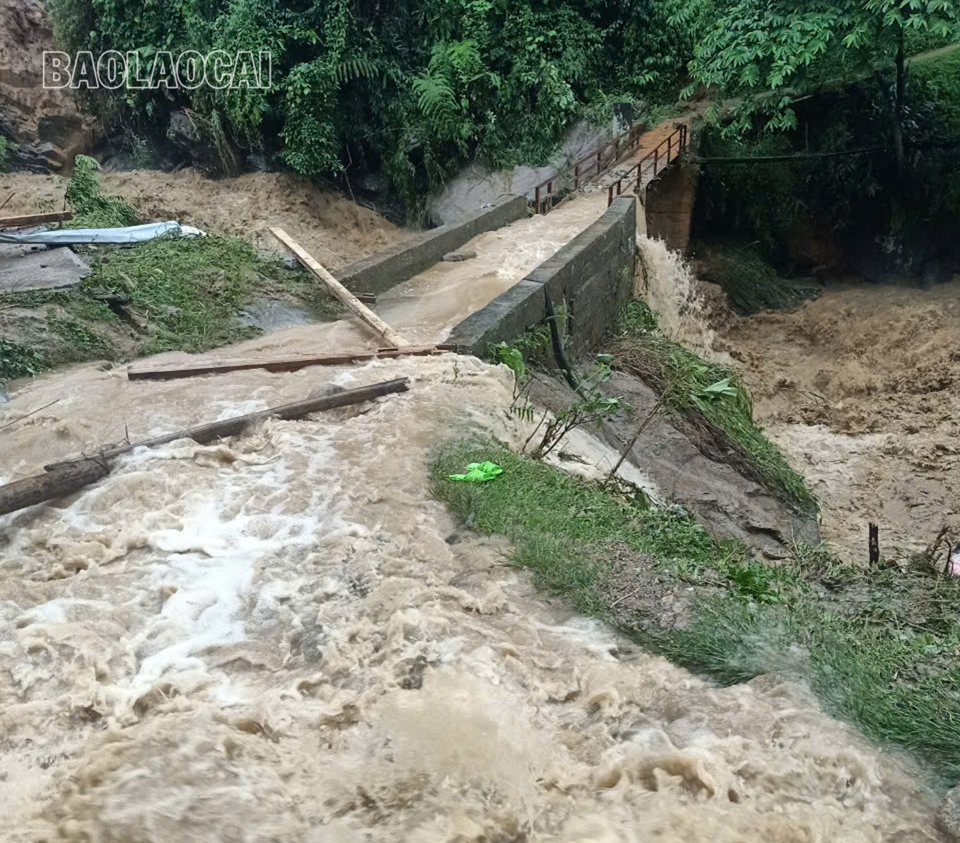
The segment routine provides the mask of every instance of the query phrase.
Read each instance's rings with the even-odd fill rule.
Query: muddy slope
[[[375,212],[355,204],[340,194],[314,186],[306,179],[291,174],[275,173],[251,173],[231,178],[211,179],[189,169],[174,173],[149,170],[100,174],[104,192],[128,199],[144,221],[177,220],[215,234],[245,237],[258,246],[280,251],[279,245],[267,230],[272,226],[283,227],[323,264],[335,269],[377,252],[409,236],[409,232],[397,227]],[[0,174],[0,201],[13,194],[2,215],[27,214],[64,208],[65,178],[21,173]]]

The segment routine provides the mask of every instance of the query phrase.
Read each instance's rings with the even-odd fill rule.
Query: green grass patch
[[[5,352],[5,358],[28,361],[24,364],[3,364],[2,379],[31,375],[45,366],[92,359],[122,360],[169,350],[198,352],[256,336],[261,330],[239,318],[245,306],[256,297],[272,298],[303,305],[321,321],[337,315],[333,300],[306,273],[286,271],[279,262],[262,260],[249,241],[211,236],[191,238],[163,238],[129,247],[102,247],[89,253],[91,274],[74,289],[0,294],[0,313],[16,341],[17,351]],[[108,302],[123,305],[114,311]],[[23,349],[32,350],[33,357],[25,356]]]
[[[809,683],[827,712],[854,723],[874,740],[903,747],[917,754],[946,784],[960,780],[960,584],[911,568],[884,568],[867,571],[845,564],[822,549],[798,548],[795,558],[777,567],[761,565],[739,543],[715,541],[681,510],[650,508],[644,496],[577,480],[552,467],[516,455],[492,442],[450,444],[439,451],[431,467],[434,492],[460,520],[480,532],[507,536],[514,545],[513,563],[531,569],[539,586],[570,599],[579,610],[617,625],[640,643],[682,665],[727,684],[777,671]],[[446,478],[470,462],[489,459],[501,464],[505,473],[488,483],[453,482]],[[665,591],[690,603],[678,623],[664,626],[661,596]]]
[[[238,321],[237,313],[257,288],[264,265],[251,245],[243,240],[208,236],[189,238],[162,238],[127,249],[113,251],[95,260],[85,286],[108,290],[128,299],[131,307],[149,321],[153,335],[138,349],[141,354],[177,349],[197,352],[256,335],[257,330]]]
[[[94,158],[79,154],[75,159],[75,168],[66,186],[65,199],[72,209],[74,217],[64,225],[73,228],[96,228],[123,227],[137,224],[139,220],[133,207],[120,197],[108,196],[103,193],[99,179],[100,165]]]
[[[32,376],[49,367],[48,361],[42,353],[32,348],[18,343],[0,339],[0,382],[16,378]]]
[[[794,307],[819,293],[815,288],[805,289],[795,288],[777,274],[776,270],[753,249],[709,245],[698,248],[699,274],[703,280],[719,285],[725,292],[731,308],[743,315],[751,315],[763,310]]]
[[[818,507],[815,497],[777,448],[768,440],[754,420],[752,404],[748,391],[735,371],[719,364],[707,362],[663,334],[658,328],[656,316],[642,299],[628,303],[607,342],[607,350],[613,355],[616,367],[637,375],[648,385],[665,395],[665,404],[683,417],[705,437],[720,438],[720,449],[728,445],[737,457],[738,464],[772,490],[782,494],[804,512],[815,513]]]

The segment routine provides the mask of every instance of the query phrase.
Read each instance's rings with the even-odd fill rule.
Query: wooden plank
[[[201,361],[161,366],[127,367],[128,380],[164,380],[256,369],[263,369],[273,372],[291,372],[313,366],[343,365],[378,359],[389,359],[405,356],[428,356],[441,353],[449,348],[425,345],[421,346],[404,346],[400,348],[382,348],[371,351],[361,351],[298,357],[255,360],[244,359],[212,361],[205,362]]]
[[[350,310],[383,338],[391,346],[398,348],[407,344],[387,323],[382,320],[361,302],[301,246],[282,229],[274,227],[270,229],[271,233],[293,253],[301,263],[329,288],[332,293]]]
[[[46,213],[0,218],[0,229],[23,227],[52,223],[56,223],[71,220],[74,215],[70,212],[57,212],[53,213]]]
[[[183,438],[190,438],[202,445],[227,436],[237,435],[253,424],[271,418],[288,420],[301,418],[311,413],[355,404],[388,394],[407,391],[409,383],[407,378],[400,378],[287,404],[240,416],[181,430],[149,439],[113,446],[105,446],[90,454],[44,466],[45,471],[55,472],[66,466],[89,462],[103,463],[109,459],[139,447],[151,447],[168,443]]]

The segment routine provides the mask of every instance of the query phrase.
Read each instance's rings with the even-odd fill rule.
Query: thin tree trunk
[[[74,464],[94,460],[101,462],[140,447],[153,447],[185,438],[189,438],[203,445],[221,438],[240,434],[250,426],[270,418],[288,420],[299,419],[309,414],[355,404],[393,393],[408,391],[410,381],[405,377],[278,406],[247,414],[193,427],[145,440],[102,448],[92,454],[43,466],[46,471],[53,472]]]
[[[893,130],[894,148],[898,172],[902,176],[905,169],[905,148],[903,134],[903,124],[905,89],[905,64],[903,31],[901,27],[896,58],[896,85]]]

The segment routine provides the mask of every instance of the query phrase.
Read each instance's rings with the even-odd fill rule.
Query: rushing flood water
[[[392,841],[798,841],[932,841],[935,800],[911,763],[869,746],[855,731],[825,716],[804,687],[770,676],[732,688],[715,688],[535,591],[527,574],[510,567],[506,543],[465,531],[431,498],[427,470],[431,449],[447,437],[489,434],[519,446],[528,431],[510,412],[511,373],[473,359],[444,355],[278,374],[256,371],[170,382],[128,382],[123,371],[84,366],[26,383],[0,418],[1,423],[58,397],[60,402],[3,432],[0,478],[8,480],[96,443],[164,431],[298,399],[333,386],[351,386],[407,375],[410,392],[294,422],[270,422],[244,436],[210,447],[184,441],[123,456],[108,477],[78,495],[0,518],[0,836],[7,841]],[[315,352],[357,332],[353,325],[297,327],[247,344],[245,351]],[[579,445],[609,465],[611,455],[584,439]],[[420,313],[396,327],[430,326]]]

